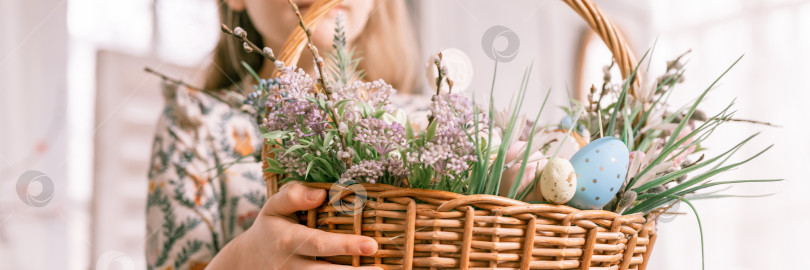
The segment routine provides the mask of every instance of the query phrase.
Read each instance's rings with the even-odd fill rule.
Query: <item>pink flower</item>
[[[673,167],[679,168],[684,160],[691,154],[696,150],[696,145],[692,145],[694,137],[692,137],[685,141],[683,145],[691,145],[685,149],[683,152],[679,154],[683,149],[676,149],[672,152],[668,158],[672,158]],[[684,126],[684,127],[678,135],[677,140],[681,140],[686,136],[693,131],[693,124],[689,122],[689,124]],[[676,155],[677,153],[678,155],[673,158],[673,155]]]
[[[499,195],[503,196],[507,196],[512,186],[517,183],[519,185],[518,192],[519,194],[533,182],[535,178],[539,177],[542,170],[548,161],[540,152],[535,152],[530,155],[524,173],[520,179],[516,180],[518,174],[519,174],[522,161],[523,155],[518,156],[520,150],[528,143],[521,141],[515,141],[509,148],[506,154],[505,161],[506,165],[516,159],[520,160],[503,172],[499,189]],[[542,200],[542,195],[538,187],[539,183],[535,188],[534,192],[529,193],[526,199],[530,201],[538,201]]]

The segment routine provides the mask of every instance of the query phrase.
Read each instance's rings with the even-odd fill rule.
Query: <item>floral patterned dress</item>
[[[184,87],[165,85],[164,90],[166,105],[158,123],[151,154],[147,208],[147,239],[146,254],[148,269],[203,269],[226,243],[250,227],[266,199],[266,189],[261,173],[261,164],[257,161],[262,141],[253,117],[209,96]]]
[[[204,269],[224,245],[249,228],[266,200],[266,190],[259,159],[262,140],[255,119],[249,114],[234,108],[208,95],[183,87],[164,85],[163,91],[166,105],[158,123],[151,154],[151,164],[148,175],[147,230],[146,256],[148,269]],[[430,96],[392,96],[392,104],[409,112],[410,119],[427,119]]]

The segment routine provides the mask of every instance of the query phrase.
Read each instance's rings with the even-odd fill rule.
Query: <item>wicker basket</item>
[[[322,207],[299,214],[299,221],[309,227],[336,233],[366,235],[374,238],[380,245],[377,253],[372,256],[340,256],[319,258],[334,263],[354,266],[375,265],[388,269],[493,268],[506,269],[645,269],[656,238],[655,223],[638,214],[623,216],[613,212],[598,210],[581,210],[562,205],[532,204],[493,195],[466,195],[433,190],[412,189],[376,184],[365,184],[346,187],[324,183],[305,183],[311,187],[331,190],[329,199]],[[636,61],[621,34],[590,0],[563,0],[583,18],[593,30],[597,32],[613,54],[625,79],[634,68]],[[296,63],[306,42],[304,32],[298,27],[289,37],[279,58],[286,63]],[[303,18],[309,28],[315,25],[326,13],[339,4],[342,0],[318,0]],[[268,194],[274,194],[278,189],[279,175],[265,172]],[[269,147],[265,143],[263,157],[269,157]],[[630,92],[639,84],[636,79]]]

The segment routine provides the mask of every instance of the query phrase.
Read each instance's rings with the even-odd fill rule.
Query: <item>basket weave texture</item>
[[[335,233],[366,235],[374,238],[379,244],[378,252],[372,256],[340,256],[319,258],[333,263],[353,266],[374,265],[389,269],[589,269],[645,269],[656,238],[655,223],[637,214],[624,216],[613,212],[598,210],[581,210],[563,205],[533,204],[492,195],[465,195],[434,190],[411,189],[378,184],[360,184],[346,187],[327,183],[304,183],[309,186],[330,191],[330,198],[323,206],[300,214],[299,219],[305,226]],[[591,0],[562,0],[586,21],[588,26],[599,35],[612,54],[625,79],[635,68],[636,59],[620,32]],[[296,64],[307,41],[302,29],[296,28],[287,39],[279,59],[288,64]],[[312,28],[342,0],[317,0],[303,17],[307,27]],[[269,194],[276,193],[282,176],[265,171],[264,176]],[[266,159],[272,157],[270,144],[263,144],[263,163],[267,166]],[[630,94],[635,95],[635,90],[641,83],[638,76],[631,85]]]
[[[326,183],[305,183],[310,187],[328,190],[330,199],[322,207],[302,213],[299,218],[302,224],[328,232],[372,236],[379,244],[379,250],[373,257],[339,256],[322,258],[330,262],[347,265],[374,265],[389,269],[444,269],[449,268],[472,269],[645,269],[656,237],[654,222],[647,223],[641,215],[620,215],[613,212],[598,210],[582,210],[560,205],[532,204],[491,195],[466,195],[434,190],[410,189],[378,184],[362,184],[345,187]]]

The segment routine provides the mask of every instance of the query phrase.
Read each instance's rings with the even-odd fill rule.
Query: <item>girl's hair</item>
[[[408,12],[408,7],[404,0],[376,0],[375,6],[362,32],[352,45],[356,47],[360,57],[364,57],[359,66],[366,74],[365,80],[383,79],[401,92],[406,93],[414,93],[417,86],[418,47]],[[223,34],[217,44],[213,54],[213,61],[206,74],[204,85],[205,89],[226,89],[238,84],[247,76],[247,72],[240,62],[244,61],[255,71],[260,70],[265,62],[261,55],[254,53],[246,53],[243,49],[240,42]],[[249,18],[246,10],[240,11],[235,11],[229,8],[226,3],[219,6],[220,21],[232,28],[240,25],[247,33],[247,37],[260,48],[265,46],[262,37]]]

